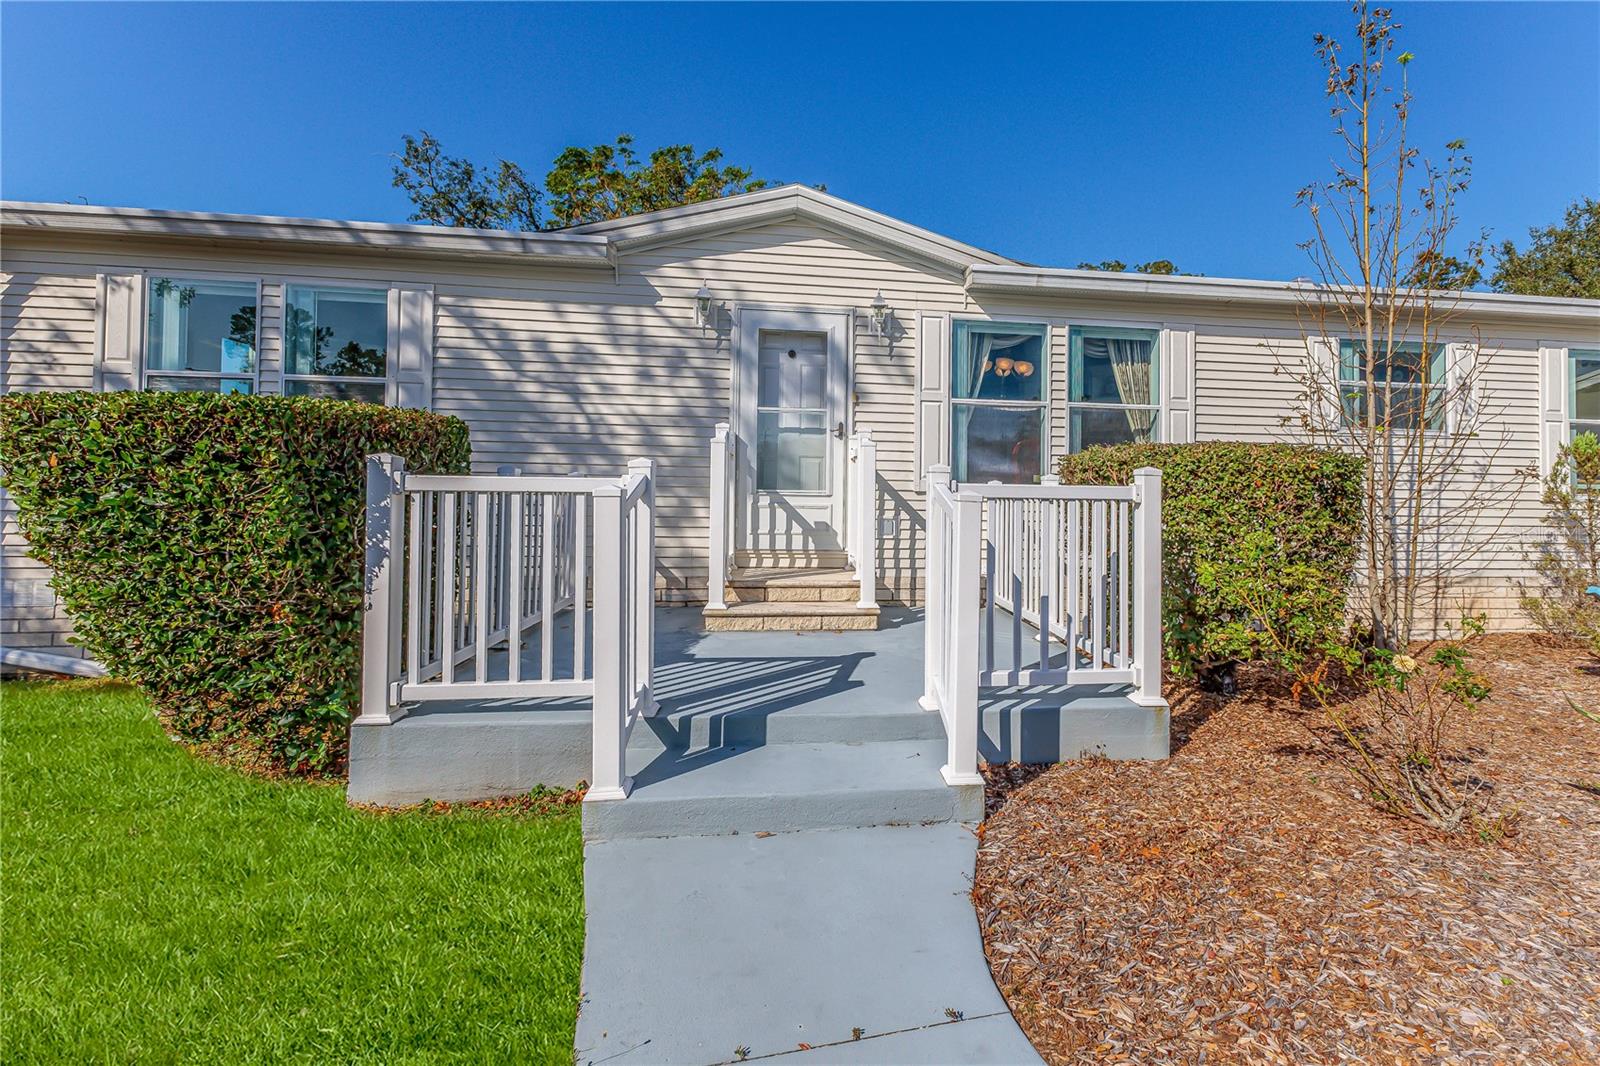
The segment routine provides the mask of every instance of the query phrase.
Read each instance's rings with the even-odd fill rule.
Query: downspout
[[[106,669],[93,659],[52,654],[24,649],[0,649],[0,663],[36,671],[84,677],[106,677]]]

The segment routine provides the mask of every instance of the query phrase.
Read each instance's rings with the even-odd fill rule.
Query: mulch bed
[[[1173,757],[1161,763],[1078,762],[1049,768],[993,767],[973,894],[993,976],[1026,1033],[1047,1061],[1067,1062],[1600,1062],[1600,724],[1573,711],[1565,697],[1600,713],[1600,663],[1583,650],[1528,636],[1489,636],[1472,642],[1475,666],[1491,678],[1495,694],[1462,730],[1464,771],[1492,780],[1496,807],[1517,813],[1512,834],[1497,843],[1443,835],[1373,810],[1319,736],[1318,711],[1294,704],[1272,677],[1247,675],[1244,695],[1228,701],[1174,685]]]

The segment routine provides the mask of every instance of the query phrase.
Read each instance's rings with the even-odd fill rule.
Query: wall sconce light
[[[715,324],[716,305],[707,281],[703,282],[695,297],[695,313],[697,325],[703,328]]]
[[[869,331],[873,337],[881,339],[889,335],[893,314],[880,289],[870,305]]]

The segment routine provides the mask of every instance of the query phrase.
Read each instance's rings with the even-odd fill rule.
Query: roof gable
[[[607,237],[614,256],[704,235],[753,228],[795,219],[809,220],[830,229],[902,251],[959,273],[978,265],[1015,265],[1014,260],[952,239],[805,186],[787,185],[628,217],[573,227],[556,232]]]

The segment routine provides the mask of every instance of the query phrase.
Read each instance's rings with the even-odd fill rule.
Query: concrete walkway
[[[588,922],[575,1056],[578,1064],[715,1064],[775,1057],[802,1063],[1039,1063],[990,978],[969,893],[977,841],[969,827],[949,822],[939,825],[604,841],[585,846],[585,886]]]

